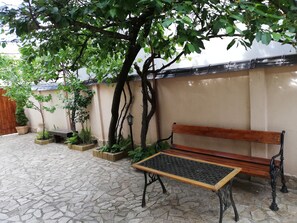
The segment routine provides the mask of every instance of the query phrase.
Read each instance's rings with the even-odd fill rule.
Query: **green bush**
[[[104,146],[100,148],[100,151],[105,152],[115,153],[125,151],[131,150],[132,143],[131,142],[131,138],[129,137],[127,138],[122,138],[119,142],[118,144],[115,144],[111,147],[110,147],[107,145]]]
[[[51,136],[49,132],[47,131],[43,131],[45,132],[41,131],[37,133],[37,137],[35,137],[39,140],[45,140],[50,139]]]
[[[69,144],[67,143],[74,145],[75,144],[79,144],[79,137],[77,132],[73,132],[72,136],[67,138],[68,139],[64,142],[66,143]]]
[[[17,125],[20,126],[26,126],[28,121],[28,119],[25,114],[24,108],[22,107],[17,107],[16,110],[15,114],[16,120]]]
[[[91,132],[91,128],[83,128],[79,133],[75,132],[74,131],[72,137],[67,138],[67,141],[66,139],[65,143],[76,144],[89,144],[93,143],[93,138]]]
[[[83,144],[90,144],[92,143],[92,139],[91,128],[84,128],[80,131],[79,136],[80,142]]]
[[[167,141],[165,141],[158,144],[158,145],[155,143],[147,147],[147,149],[143,149],[142,147],[138,147],[134,150],[129,151],[128,154],[131,159],[131,162],[134,163],[138,162],[156,153],[169,148],[169,145]]]

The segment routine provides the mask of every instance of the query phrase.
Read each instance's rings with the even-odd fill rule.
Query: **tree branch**
[[[129,36],[120,33],[108,31],[101,27],[98,27],[94,26],[84,23],[77,21],[73,21],[72,24],[77,26],[81,28],[85,28],[89,30],[90,31],[103,34],[108,37],[110,37],[116,39],[126,40],[130,40]]]
[[[169,63],[165,65],[164,65],[160,68],[154,71],[154,73],[157,73],[170,66],[178,60],[184,53],[184,51],[183,51],[179,54],[178,55],[178,56]]]
[[[89,37],[87,37],[84,42],[81,49],[79,54],[76,58],[71,66],[71,69],[74,69],[74,67],[79,59],[82,57],[84,49],[85,50],[86,49],[88,40],[89,40]]]

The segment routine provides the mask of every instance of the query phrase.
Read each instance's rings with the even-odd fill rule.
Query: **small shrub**
[[[155,143],[150,146],[147,147],[147,149],[143,149],[142,147],[138,147],[134,150],[129,151],[128,154],[131,159],[131,162],[134,163],[138,162],[156,153],[166,149],[169,148],[169,145],[167,141],[165,141],[157,144]]]
[[[127,138],[122,138],[119,142],[118,144],[115,144],[111,147],[109,147],[109,145],[102,146],[100,149],[100,151],[105,152],[116,153],[124,151],[127,151],[131,149],[131,144],[132,146],[131,139],[130,137]]]
[[[67,143],[74,145],[75,144],[79,144],[79,137],[77,132],[73,132],[72,137],[66,138],[68,139],[64,142],[66,143],[69,144]]]
[[[16,110],[15,114],[16,120],[17,125],[20,126],[26,126],[28,121],[28,119],[25,114],[24,109],[23,107],[17,107]]]
[[[90,144],[92,143],[92,139],[91,128],[84,128],[80,131],[79,136],[79,138],[82,144]]]
[[[39,140],[46,140],[50,138],[51,137],[49,132],[47,131],[41,131],[37,133],[37,137],[35,137]]]

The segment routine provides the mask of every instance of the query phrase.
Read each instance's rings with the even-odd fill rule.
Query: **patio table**
[[[241,168],[234,167],[196,159],[183,157],[175,155],[167,154],[160,152],[133,165],[134,168],[144,171],[145,182],[142,201],[142,206],[145,207],[145,195],[147,186],[158,180],[163,188],[163,193],[167,193],[165,187],[160,177],[161,176],[167,177],[176,180],[213,191],[218,195],[220,204],[220,211],[219,222],[221,223],[223,218],[223,213],[232,205],[235,217],[235,221],[239,221],[239,216],[233,199],[232,190],[232,186],[233,178],[240,172]],[[149,181],[147,176],[147,175],[149,176]]]

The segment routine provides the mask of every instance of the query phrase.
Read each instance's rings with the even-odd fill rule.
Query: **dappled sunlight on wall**
[[[227,78],[217,75],[213,78],[207,77],[190,77],[160,80],[158,92],[159,95],[160,111],[163,133],[168,132],[170,125],[174,122],[179,122],[187,124],[194,124],[244,128],[248,127],[249,114],[248,79],[247,73],[242,72]]]

